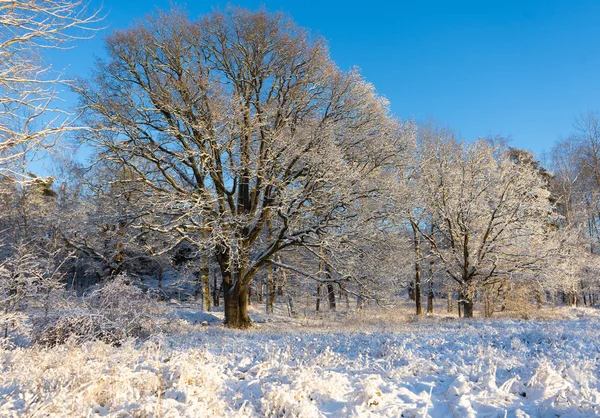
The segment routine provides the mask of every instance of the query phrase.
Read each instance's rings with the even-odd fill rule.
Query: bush
[[[61,258],[59,252],[49,252],[41,250],[33,245],[29,246],[24,244],[10,249],[10,254],[0,262],[0,335],[0,344],[11,344],[29,334],[31,322],[30,318],[35,315],[47,315],[56,296],[63,287],[61,269],[62,264],[68,258]]]
[[[503,306],[503,311],[527,319],[533,315],[535,311],[542,307],[543,295],[541,288],[537,282],[522,282],[513,284],[507,294]]]
[[[157,301],[152,298],[133,283],[125,274],[121,274],[83,298],[83,304],[68,315],[39,322],[35,328],[33,342],[45,346],[51,346],[64,343],[70,339],[80,342],[88,340],[97,340],[114,345],[119,345],[125,338],[132,337],[137,338],[146,337],[157,331],[159,327],[156,317],[159,312]]]
[[[46,324],[37,324],[38,331],[34,333],[32,343],[48,347],[66,343],[69,340],[80,342],[91,340],[101,341],[108,344],[119,346],[125,337],[124,333],[118,328],[108,322],[104,318],[88,315],[73,315],[69,316],[59,317],[44,321]]]

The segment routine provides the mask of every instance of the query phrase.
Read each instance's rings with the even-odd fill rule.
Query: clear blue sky
[[[468,140],[483,136],[499,134],[512,137],[514,146],[532,150],[538,154],[549,149],[556,140],[572,132],[572,123],[578,115],[591,110],[600,110],[600,0],[578,1],[527,0],[517,1],[376,1],[360,2],[331,0],[210,2],[204,0],[183,2],[192,18],[229,3],[255,9],[262,5],[273,11],[285,11],[298,23],[328,40],[333,59],[345,70],[358,65],[367,80],[373,83],[379,92],[390,100],[393,113],[403,119],[413,118],[419,121],[434,120],[438,123],[455,129]],[[66,73],[84,75],[93,65],[93,55],[103,56],[102,38],[112,30],[127,27],[135,20],[156,9],[169,7],[169,1],[103,0],[103,8],[108,14],[105,22],[109,27],[95,39],[84,43],[75,49],[52,54],[57,68],[71,64]],[[101,5],[100,1],[92,0],[92,7]]]

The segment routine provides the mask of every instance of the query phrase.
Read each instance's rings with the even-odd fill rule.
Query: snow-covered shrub
[[[162,313],[158,302],[147,293],[134,284],[132,279],[125,274],[121,274],[106,283],[83,298],[83,303],[74,307],[69,315],[55,318],[38,325],[33,342],[47,346],[65,343],[69,338],[76,341],[99,340],[109,344],[118,345],[127,337],[146,337],[157,331],[160,327],[158,322]]]
[[[69,339],[74,341],[97,340],[108,344],[119,345],[125,336],[121,329],[115,326],[111,323],[98,316],[86,315],[72,315],[68,316],[58,317],[51,320],[43,321],[46,325],[39,326],[40,332],[34,332],[33,343],[49,347],[66,343]]]
[[[534,316],[536,310],[542,307],[543,297],[542,290],[538,283],[533,281],[531,282],[524,282],[514,283],[506,294],[502,309],[513,316],[517,316],[526,319]]]
[[[61,269],[62,263],[58,253],[40,250],[24,244],[11,249],[11,254],[0,262],[0,320],[1,338],[7,342],[17,336],[22,336],[29,333],[30,319],[43,316],[47,316],[59,291],[63,286]]]
[[[154,329],[156,324],[154,317],[157,313],[157,301],[133,283],[133,280],[124,274],[120,274],[91,293],[86,301],[92,313],[121,329],[126,336],[139,336],[151,333]]]

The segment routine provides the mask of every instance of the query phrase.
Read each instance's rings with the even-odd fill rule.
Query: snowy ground
[[[118,348],[93,342],[80,347],[66,345],[49,349],[31,348],[0,351],[0,416],[61,417],[76,416],[147,417],[191,417],[220,416],[243,417],[282,416],[319,417],[369,416],[494,417],[575,417],[600,415],[600,317],[596,309],[569,310],[570,319],[525,321],[505,319],[464,321],[452,319],[428,319],[416,322],[386,323],[383,330],[367,320],[355,319],[327,325],[298,321],[292,324],[273,317],[249,331],[230,331],[218,325],[218,318],[195,313],[190,309],[182,309],[170,335],[140,343],[130,342]],[[210,320],[209,326],[199,325],[204,320]]]

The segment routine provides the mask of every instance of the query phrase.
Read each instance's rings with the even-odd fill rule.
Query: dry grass
[[[173,409],[171,403],[183,400],[189,396],[197,396],[199,389],[208,393],[219,393],[221,386],[219,371],[210,366],[202,350],[193,350],[166,355],[160,340],[149,341],[138,346],[130,339],[118,348],[98,341],[81,344],[69,343],[49,349],[38,347],[0,352],[5,369],[0,375],[0,387],[10,387],[10,401],[22,410],[22,401],[30,416],[58,417],[71,416],[88,416],[91,411],[102,416],[111,411],[120,411],[122,417],[136,416],[140,417],[161,416],[160,409]],[[217,411],[225,406],[218,402],[213,402],[208,398],[197,402],[206,411]],[[2,414],[11,409],[11,404],[5,404]],[[65,411],[66,404],[70,410]]]

